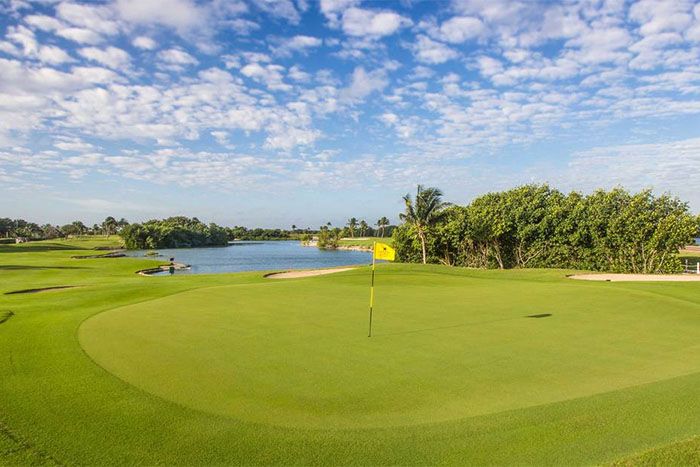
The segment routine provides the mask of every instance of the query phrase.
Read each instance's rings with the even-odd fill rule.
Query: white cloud
[[[33,31],[23,26],[9,27],[6,37],[17,45],[17,47],[7,42],[0,44],[1,48],[8,53],[20,57],[24,57],[41,61],[41,62],[55,65],[73,61],[72,57],[62,49],[53,45],[42,45],[37,41]]]
[[[690,11],[692,7],[692,3],[685,0],[640,0],[630,7],[629,13],[629,17],[640,24],[640,32],[644,35],[651,35],[669,31],[674,32],[682,31],[691,23],[692,19]]]
[[[185,51],[179,48],[172,48],[158,52],[157,56],[159,60],[159,66],[166,69],[176,71],[181,71],[186,67],[196,65],[200,62],[194,57]]]
[[[385,71],[381,69],[368,72],[362,67],[356,67],[353,72],[349,86],[343,90],[343,97],[352,101],[361,100],[373,93],[384,89],[389,83]]]
[[[393,34],[400,28],[411,24],[411,20],[391,11],[378,11],[351,7],[344,11],[342,18],[342,28],[345,33],[352,36],[367,36],[380,37]]]
[[[140,49],[149,50],[153,50],[157,48],[157,44],[152,38],[145,36],[138,36],[132,40],[132,45]]]
[[[475,17],[463,16],[458,16],[451,18],[440,25],[439,32],[439,38],[447,42],[454,43],[462,43],[481,36],[485,33],[486,29],[482,21]]]
[[[305,52],[311,49],[321,46],[323,42],[320,38],[304,35],[297,35],[290,38],[284,38],[281,42],[280,46],[275,49],[275,51],[278,55],[287,56],[295,52]]]
[[[285,20],[295,25],[299,23],[301,17],[294,2],[291,0],[259,0],[253,3],[258,8],[271,15]]]
[[[66,39],[68,39],[78,43],[94,45],[104,42],[104,37],[93,31],[88,29],[71,27],[57,30],[56,34]]]
[[[502,72],[504,68],[502,62],[498,60],[488,56],[481,56],[477,58],[477,65],[480,71],[483,76],[490,77],[494,75]]]
[[[255,22],[247,19],[241,18],[236,18],[227,22],[235,32],[240,35],[245,35],[249,34],[254,31],[260,29],[260,26]]]
[[[613,62],[621,62],[629,59],[629,53],[625,50],[630,44],[632,39],[628,31],[620,27],[613,27],[597,26],[587,30],[576,38],[567,41],[566,46],[574,49],[567,53],[572,58],[583,63],[594,64],[599,64]]]
[[[64,27],[63,23],[55,18],[50,16],[42,15],[30,15],[24,18],[25,23],[36,28],[46,31],[55,31]]]
[[[360,3],[360,0],[320,0],[320,10],[329,21],[332,27],[337,27],[340,23],[340,18],[343,12],[349,8],[355,6]]]
[[[418,35],[416,43],[413,46],[413,51],[418,61],[430,64],[440,64],[456,58],[460,55],[454,50],[442,43],[435,41],[424,35]]]
[[[94,5],[88,5],[66,2],[62,2],[56,8],[56,15],[60,18],[74,26],[90,30],[100,34],[109,35],[114,35],[118,33],[120,28],[118,23],[112,19],[113,14],[110,8],[106,6]]]
[[[688,184],[688,180],[700,178],[700,138],[659,143],[631,144],[595,148],[575,153],[569,165],[572,177],[576,177],[579,184],[588,188],[621,185],[634,189],[654,188],[660,191],[670,191],[696,203],[700,202],[700,197],[692,184]]]
[[[75,137],[60,136],[54,144],[54,147],[66,151],[85,152],[93,150],[94,146],[91,144],[86,142],[79,138]]]
[[[94,47],[83,48],[78,51],[80,55],[90,60],[97,62],[110,68],[118,70],[128,68],[130,64],[130,56],[125,50],[110,46],[104,49],[101,49]]]
[[[137,24],[155,24],[170,27],[182,33],[204,26],[209,18],[209,11],[192,0],[164,0],[154,1],[132,0],[116,0],[114,7],[119,16],[126,21]]]
[[[74,59],[66,52],[62,49],[56,46],[41,46],[39,50],[38,55],[39,60],[46,63],[55,64],[60,64],[74,61]]]
[[[253,62],[248,64],[241,68],[240,72],[245,76],[263,84],[271,90],[288,91],[292,89],[292,87],[283,81],[283,73],[285,69],[283,66],[274,64],[261,64],[257,62]]]

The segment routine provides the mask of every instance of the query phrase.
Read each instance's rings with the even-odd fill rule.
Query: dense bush
[[[220,246],[226,245],[228,241],[227,229],[214,224],[206,225],[197,219],[179,216],[160,220],[150,220],[141,224],[136,223],[126,226],[119,232],[124,241],[126,248],[133,249],[176,248],[189,247]]]
[[[331,249],[333,250],[338,248],[340,239],[342,238],[342,229],[336,228],[331,230],[327,228],[321,228],[318,234],[317,247],[321,249]]]
[[[527,185],[507,191],[483,195],[466,206],[453,206],[446,209],[442,221],[430,228],[427,244],[429,262],[461,266],[488,268],[515,268],[548,267],[636,273],[666,273],[680,271],[679,249],[691,242],[698,230],[698,219],[690,214],[686,203],[667,195],[655,196],[648,190],[633,194],[619,188],[608,191],[599,190],[587,196],[575,192],[564,194],[545,185]],[[393,232],[393,243],[401,261],[419,262],[421,258],[420,244],[411,225],[403,224]]]

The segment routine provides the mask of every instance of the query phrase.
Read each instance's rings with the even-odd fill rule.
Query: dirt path
[[[287,279],[309,277],[337,273],[357,269],[354,267],[347,267],[343,268],[327,269],[306,270],[292,271],[268,274],[264,277],[271,279]]]
[[[700,281],[700,275],[694,274],[675,275],[647,274],[597,274],[578,274],[567,276],[572,279],[595,281],[607,281],[618,282],[625,281],[648,282],[693,282]]]

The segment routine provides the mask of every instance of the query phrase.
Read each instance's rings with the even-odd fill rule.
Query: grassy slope
[[[700,376],[696,373],[581,398],[431,424],[390,428],[331,430],[308,427],[278,428],[194,411],[142,391],[110,375],[87,357],[76,341],[80,322],[102,311],[201,287],[255,284],[267,292],[278,286],[293,291],[295,287],[262,282],[258,274],[148,278],[133,275],[133,271],[154,263],[146,260],[124,259],[68,260],[69,256],[80,252],[61,250],[39,251],[39,244],[3,248],[0,257],[0,292],[51,285],[81,285],[81,288],[30,295],[0,296],[0,309],[16,313],[0,327],[0,460],[7,463],[52,463],[52,456],[66,463],[191,463],[214,462],[284,463],[371,463],[472,462],[579,463],[604,462],[700,434],[700,406],[697,398]],[[670,315],[684,322],[689,333],[698,334],[698,319],[690,310],[700,310],[697,284],[587,284],[574,285],[592,293],[612,290],[631,291],[633,297],[644,296],[668,313],[668,301],[680,307]],[[452,278],[466,275],[473,282],[505,278],[528,281],[538,287],[552,287],[563,280],[559,272],[513,271],[509,273],[449,270],[437,267],[401,266],[383,270],[385,280],[412,281],[417,288],[433,272]],[[325,290],[324,284],[355,289],[353,274],[289,282]],[[678,344],[664,338],[650,357],[677,352]],[[638,351],[643,353],[647,345],[657,343],[652,329]],[[343,361],[328,354],[327,365],[341,366]],[[657,322],[662,335],[674,325]],[[641,309],[640,316],[649,319],[652,311]],[[677,449],[674,453],[690,452],[684,443]],[[389,299],[386,281],[382,301]],[[410,326],[416,323],[398,321],[394,324]],[[551,380],[544,385],[558,385],[562,381]]]

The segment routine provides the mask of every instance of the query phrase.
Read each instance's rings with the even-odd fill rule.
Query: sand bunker
[[[273,273],[265,275],[266,278],[275,279],[287,279],[308,277],[324,275],[348,271],[356,269],[355,267],[347,267],[343,268],[325,269],[290,271],[277,273]]]
[[[597,274],[578,274],[567,276],[572,279],[595,281],[628,282],[632,281],[639,282],[693,282],[697,281],[700,282],[700,275],[685,274],[681,275],[645,274]]]

